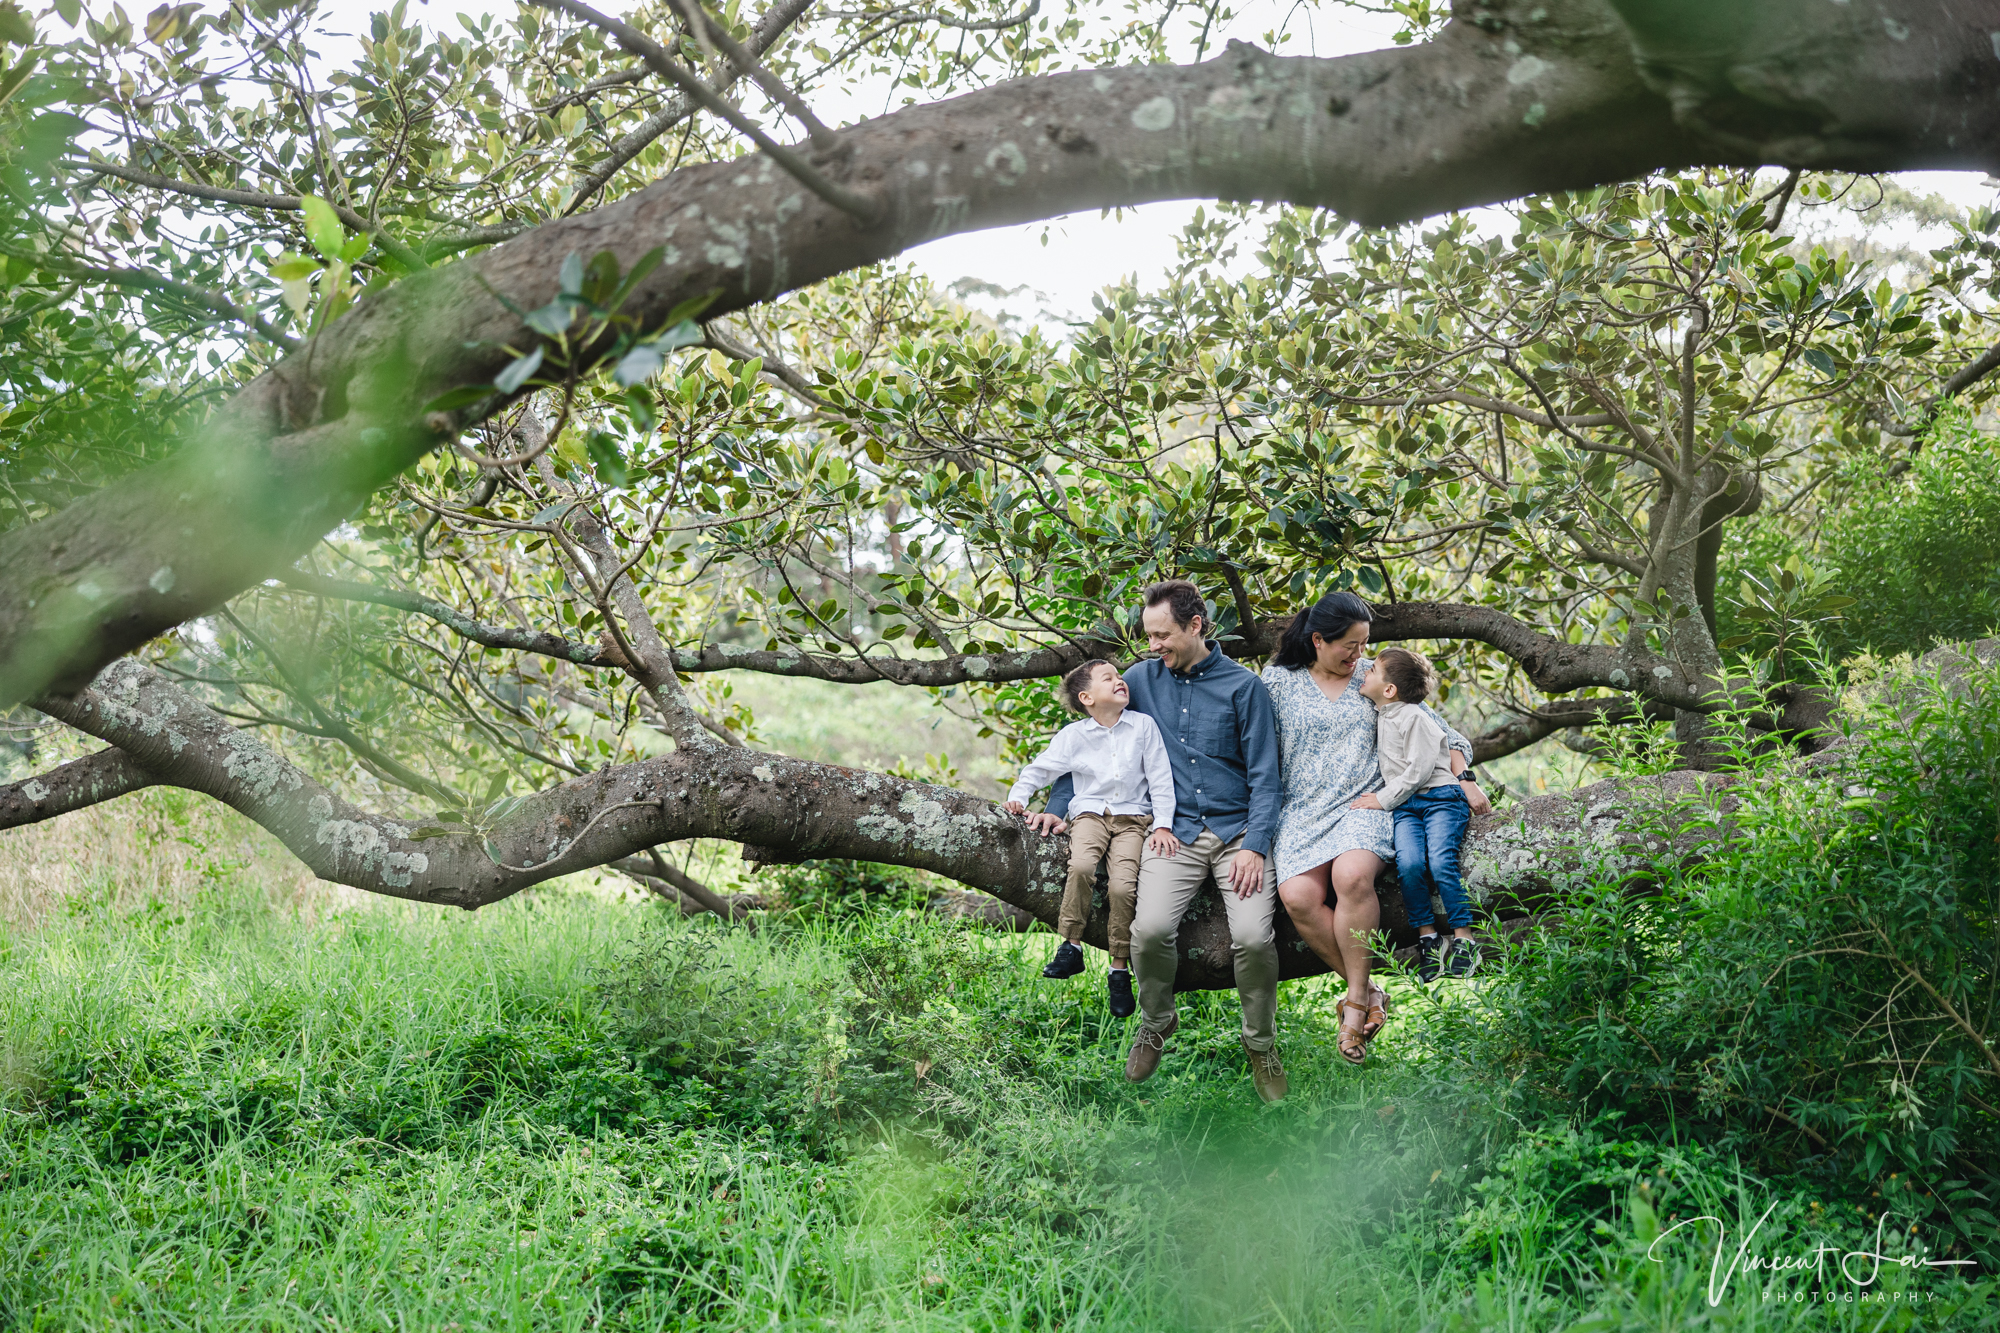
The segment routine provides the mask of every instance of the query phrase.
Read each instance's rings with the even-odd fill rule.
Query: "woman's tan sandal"
[[[1364,1042],[1372,1041],[1386,1023],[1389,997],[1385,990],[1371,982],[1368,1006],[1366,1008],[1366,1020],[1362,1028]]]
[[[1350,1063],[1358,1065],[1365,1061],[1368,1040],[1373,1035],[1364,1026],[1371,1012],[1370,1007],[1344,998],[1339,1001],[1341,1019],[1337,1035],[1337,1047],[1340,1055]],[[1347,1010],[1352,1010],[1361,1015],[1362,1024],[1350,1026]]]

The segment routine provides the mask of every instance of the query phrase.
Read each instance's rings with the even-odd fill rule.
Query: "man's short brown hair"
[[[1414,704],[1423,702],[1429,692],[1431,672],[1429,663],[1422,655],[1412,650],[1391,647],[1383,649],[1375,659],[1375,667],[1382,672],[1387,682],[1395,687],[1397,702]]]
[[[1158,582],[1148,587],[1145,593],[1144,606],[1149,609],[1158,605],[1167,604],[1177,627],[1184,629],[1198,616],[1203,617],[1205,628],[1207,624],[1206,602],[1195,584],[1182,578]]]
[[[1110,666],[1116,672],[1116,665],[1103,658],[1092,658],[1072,669],[1063,676],[1060,685],[1060,694],[1066,706],[1079,715],[1086,715],[1086,710],[1081,702],[1080,694],[1089,688],[1094,670],[1100,666]]]

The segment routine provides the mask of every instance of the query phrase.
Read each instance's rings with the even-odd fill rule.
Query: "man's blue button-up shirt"
[[[1274,838],[1281,801],[1280,763],[1274,711],[1267,689],[1259,676],[1226,657],[1212,641],[1209,656],[1185,672],[1171,671],[1155,657],[1139,662],[1123,675],[1131,691],[1130,705],[1158,723],[1168,751],[1175,787],[1176,808],[1173,832],[1183,843],[1195,841],[1205,826],[1226,843],[1242,835],[1243,849],[1267,856]],[[1073,788],[1067,775],[1054,784],[1047,810],[1066,818]]]

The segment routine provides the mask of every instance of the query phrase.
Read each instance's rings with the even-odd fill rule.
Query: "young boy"
[[[1060,684],[1065,704],[1085,717],[1060,731],[1045,751],[1019,774],[1004,807],[1011,814],[1024,815],[1026,799],[1068,772],[1075,787],[1069,813],[1070,861],[1057,927],[1064,939],[1042,975],[1064,980],[1085,970],[1080,937],[1089,913],[1098,865],[1104,859],[1109,879],[1109,1006],[1114,1017],[1128,1017],[1136,1010],[1128,959],[1142,845],[1168,857],[1180,850],[1173,832],[1175,797],[1169,757],[1156,723],[1142,712],[1128,710],[1129,688],[1111,662],[1093,658],[1067,673]],[[1029,821],[1059,833],[1065,825],[1050,815],[1029,815]]]
[[[1419,980],[1429,983],[1442,972],[1451,977],[1470,977],[1480,961],[1479,947],[1471,935],[1471,914],[1460,875],[1459,846],[1472,813],[1458,777],[1453,774],[1444,729],[1420,704],[1437,689],[1438,677],[1429,660],[1413,650],[1391,647],[1380,651],[1360,689],[1377,706],[1378,756],[1385,787],[1374,795],[1382,808],[1392,811],[1398,875],[1409,919],[1418,929]],[[1434,885],[1455,935],[1448,946],[1439,938],[1429,894]]]

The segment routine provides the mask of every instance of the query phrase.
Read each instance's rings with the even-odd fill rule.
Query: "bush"
[[[1796,1177],[1841,1194],[1871,1214],[1886,1209],[1933,1224],[1986,1266],[2000,1256],[1992,1202],[2000,1188],[2000,1058],[1993,1053],[1996,1024],[1996,784],[2000,784],[2000,672],[1980,668],[1954,688],[1917,679],[1884,691],[1870,710],[1868,739],[1839,777],[1813,777],[1776,765],[1741,778],[1724,798],[1654,810],[1656,838],[1705,832],[1717,839],[1696,865],[1655,867],[1659,882],[1637,894],[1610,872],[1557,923],[1508,956],[1506,968],[1472,1008],[1439,1010],[1430,1072],[1441,1094],[1539,1123],[1609,1113],[1737,1160],[1757,1174]]]
[[[928,876],[916,869],[850,860],[817,860],[777,868],[770,876],[771,886],[789,909],[806,917],[843,918],[873,910],[922,910],[933,893]]]
[[[1956,408],[1940,417],[1907,472],[1891,478],[1878,465],[1851,478],[1851,500],[1833,515],[1822,538],[1824,563],[1836,570],[1835,589],[1859,600],[1832,629],[1831,642],[1839,657],[1864,647],[1880,654],[1921,653],[1940,643],[1977,638],[2000,626],[2000,488],[1994,485],[1995,438],[1977,429],[1970,414]]]
[[[764,1131],[822,1154],[854,1130],[905,1120],[955,1076],[988,1068],[1001,1038],[988,1025],[967,1019],[952,1003],[953,989],[997,967],[998,961],[971,944],[967,929],[916,915],[844,922],[836,934],[810,927],[790,934],[781,948],[756,948],[697,923],[669,922],[624,954],[603,985],[614,1023],[641,1069],[660,1080],[693,1079],[705,1086],[707,1103],[730,1124]]]

